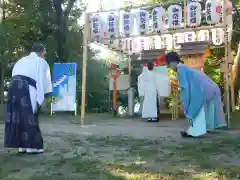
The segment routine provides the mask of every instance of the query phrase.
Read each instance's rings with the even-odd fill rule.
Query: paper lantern
[[[206,13],[206,20],[207,24],[216,24],[220,22],[221,14],[221,2],[218,0],[208,0],[205,5]]]
[[[223,19],[225,14],[226,16],[226,21],[227,25],[232,24],[232,19],[233,9],[232,2],[228,0],[227,0],[225,8],[222,8],[221,9],[221,14]],[[224,2],[222,1],[221,3],[222,7],[224,7]]]
[[[165,12],[164,8],[160,7],[157,7],[152,10],[152,15],[153,31],[155,32],[159,32],[163,33],[165,24],[166,24],[165,17]]]
[[[190,26],[199,26],[201,22],[201,5],[197,2],[190,2],[187,6],[187,25]]]
[[[161,37],[159,36],[154,36],[155,42],[155,48],[157,49],[161,49]]]
[[[110,45],[109,40],[108,25],[106,21],[102,21],[104,20],[102,18],[101,25],[100,30],[101,28],[100,37],[99,35],[100,39],[100,43],[105,45],[109,45],[109,43]]]
[[[149,14],[147,10],[140,10],[137,14],[136,18],[137,22],[137,28],[139,33],[143,35],[147,33],[149,29]]]
[[[224,33],[223,29],[219,28],[215,28],[217,29],[212,29],[212,41],[214,45],[221,45],[223,43]]]
[[[200,30],[198,33],[198,41],[209,41],[210,39],[209,31],[207,30]]]
[[[180,5],[172,5],[168,7],[168,22],[169,28],[176,28],[181,26],[182,20],[182,9]]]
[[[108,30],[109,35],[110,39],[112,37],[116,37],[117,33],[117,29],[118,31],[117,26],[118,28],[117,23],[117,17],[114,13],[110,13],[107,18]]]
[[[123,21],[123,30],[122,30],[124,35],[127,37],[131,35],[132,34],[134,25],[133,14],[129,12],[124,12],[122,16],[123,18],[122,17]]]
[[[135,53],[139,53],[141,50],[141,46],[139,38],[132,38],[132,53],[134,54]]]
[[[92,32],[91,33],[92,37],[98,38],[101,34],[102,20],[100,15],[98,14],[94,14],[96,15],[93,15],[91,19],[92,19],[91,22],[91,28]]]
[[[191,42],[195,41],[196,37],[196,34],[193,32],[185,32],[184,34],[185,40],[185,42]]]
[[[184,33],[177,33],[173,34],[172,40],[172,44],[174,49],[179,49],[180,47],[180,46],[176,44],[180,43],[184,43]]]
[[[171,50],[172,48],[173,40],[172,35],[168,34],[161,36],[162,42],[161,46],[162,48],[161,49]]]
[[[132,53],[133,47],[133,43],[132,39],[128,38],[127,38],[123,40],[123,49],[122,50],[127,53],[130,54]]]
[[[226,17],[227,29],[228,37],[228,41],[231,41],[232,37],[233,20],[232,18],[233,10],[232,2],[231,1],[227,1],[226,6],[224,9],[222,7],[222,15],[224,15],[225,13]],[[222,4],[223,6],[223,1]],[[224,18],[223,16],[222,18]]]

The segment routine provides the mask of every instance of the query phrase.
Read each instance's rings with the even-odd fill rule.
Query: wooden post
[[[223,11],[224,21],[224,39],[225,55],[224,59],[225,63],[225,73],[224,71],[225,77],[225,97],[226,101],[225,103],[227,116],[228,128],[230,128],[230,107],[229,86],[230,82],[229,84],[229,48],[228,33],[227,16],[225,9],[227,5],[227,0],[224,0],[223,6],[224,12]]]
[[[84,28],[83,45],[83,56],[82,73],[82,86],[81,103],[81,125],[84,125],[85,123],[85,113],[86,95],[86,75],[87,61],[88,43],[89,25],[89,14],[87,13],[85,13],[85,19]]]
[[[235,97],[234,84],[233,75],[231,71],[230,74],[230,90],[231,94],[230,92],[231,96],[231,103],[232,109],[231,107],[231,112],[234,112],[235,110]],[[232,65],[228,68],[231,70],[232,70]]]
[[[117,114],[117,79],[115,78],[113,78],[113,111],[115,117]]]

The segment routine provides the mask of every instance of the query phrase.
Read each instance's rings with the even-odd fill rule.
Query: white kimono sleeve
[[[140,97],[144,96],[144,85],[143,78],[142,74],[138,76],[138,92]]]
[[[37,101],[39,105],[42,105],[44,101],[45,95],[45,94],[53,92],[52,91],[52,87],[51,78],[50,69],[48,64],[45,60],[41,59],[40,58],[38,65],[37,82]]]

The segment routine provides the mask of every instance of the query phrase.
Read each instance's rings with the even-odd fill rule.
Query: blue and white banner
[[[52,95],[53,101],[51,106],[51,110],[52,112],[59,111],[75,111],[76,113],[76,63],[55,63],[53,67],[53,74],[52,76],[53,80],[52,85],[53,83],[53,91]]]

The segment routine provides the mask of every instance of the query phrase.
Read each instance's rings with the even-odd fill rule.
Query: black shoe
[[[181,133],[182,138],[195,138],[195,137],[190,135],[184,131],[179,132]]]
[[[25,154],[32,155],[43,154],[43,152],[28,152]]]

